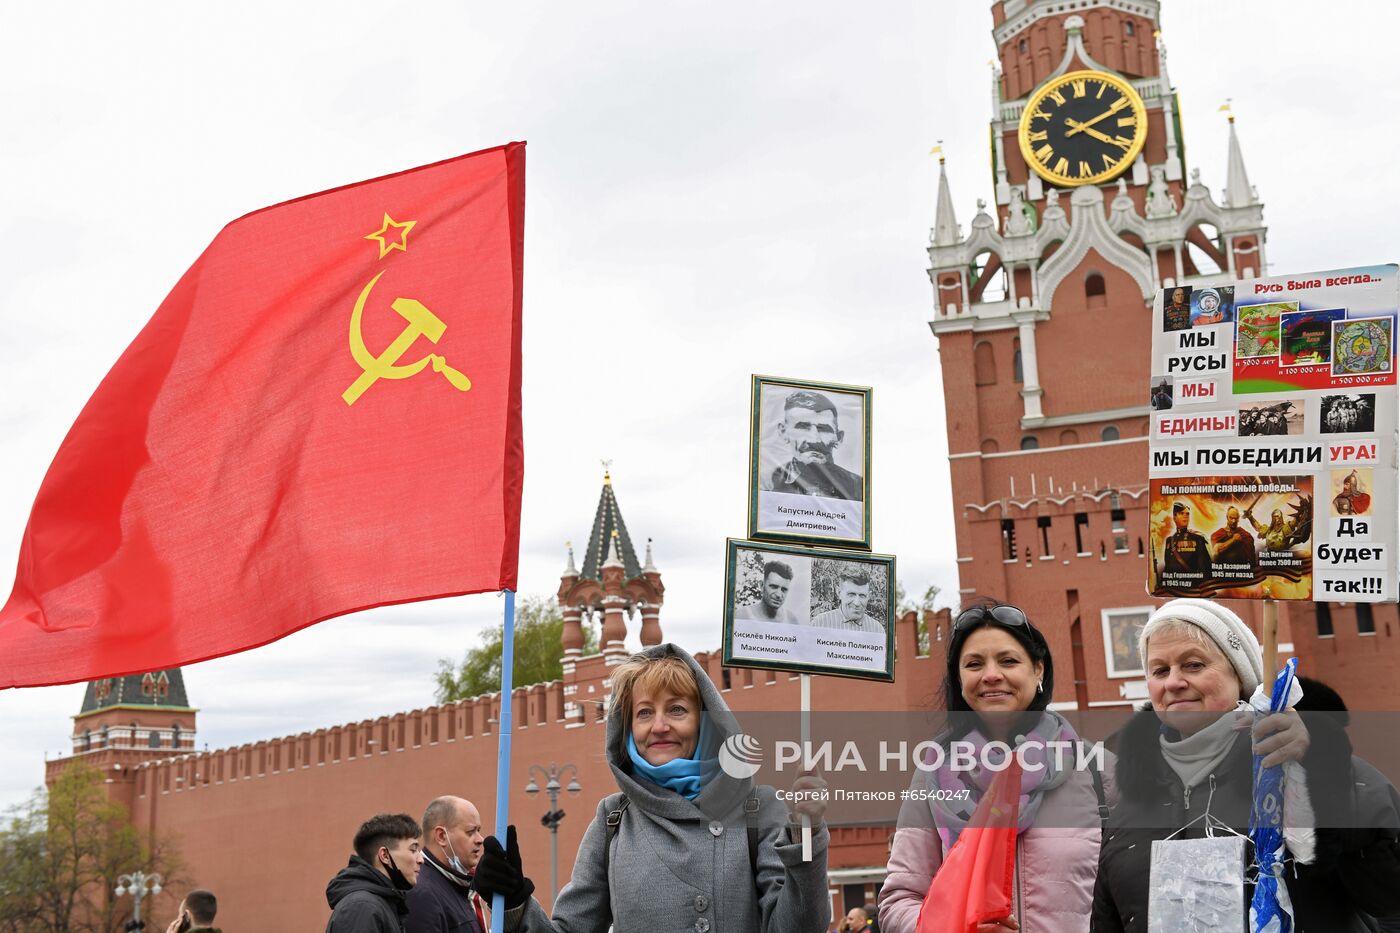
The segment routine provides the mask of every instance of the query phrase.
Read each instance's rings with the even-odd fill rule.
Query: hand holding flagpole
[[[514,613],[515,593],[508,589],[503,591],[505,599],[502,651],[502,667],[499,723],[495,834],[498,840],[507,840],[512,732],[513,685]],[[503,894],[497,891],[492,898],[492,933],[504,933],[505,907]]]

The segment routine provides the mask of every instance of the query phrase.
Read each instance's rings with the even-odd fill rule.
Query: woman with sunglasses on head
[[[1112,793],[1097,769],[1076,770],[1078,739],[1068,722],[1047,708],[1053,692],[1053,663],[1046,640],[1018,607],[992,603],[965,610],[956,619],[949,642],[944,690],[950,725],[935,739],[945,753],[925,762],[942,764],[915,777],[916,788],[929,791],[928,800],[909,803],[901,811],[880,900],[879,923],[884,933],[914,933],[923,902],[940,868],[998,771],[983,767],[983,748],[991,741],[1015,750],[1022,765],[1012,906],[1009,916],[981,924],[978,933],[1011,930],[1057,933],[1087,931],[1101,834],[1101,814]],[[973,770],[955,770],[951,753],[954,742],[977,751]]]
[[[1282,875],[1297,933],[1347,933],[1371,928],[1361,913],[1385,917],[1400,914],[1400,815],[1395,789],[1370,765],[1354,756],[1341,723],[1325,714],[1311,714],[1306,724],[1294,708],[1255,719],[1247,701],[1266,678],[1260,643],[1238,615],[1212,599],[1183,598],[1170,601],[1152,612],[1137,642],[1151,700],[1120,731],[1115,777],[1120,798],[1111,815],[1101,855],[1093,907],[1094,933],[1147,930],[1154,841],[1246,832],[1254,797],[1253,755],[1260,755],[1264,766],[1286,765],[1305,784],[1312,814],[1294,809],[1296,797],[1283,797],[1284,834],[1288,852]],[[1254,890],[1242,868],[1239,878],[1246,911]]]

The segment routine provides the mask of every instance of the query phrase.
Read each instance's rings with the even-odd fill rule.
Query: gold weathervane
[[[361,326],[363,310],[371,292],[384,273],[380,270],[363,288],[354,305],[349,328],[349,344],[352,356],[363,372],[341,396],[351,407],[378,379],[404,379],[423,371],[430,362],[434,372],[440,373],[454,388],[464,392],[471,388],[471,380],[463,373],[450,366],[442,355],[430,354],[412,363],[400,365],[398,361],[421,335],[435,345],[446,331],[446,324],[418,300],[398,296],[390,307],[406,320],[406,326],[384,351],[377,356],[370,352],[364,341]],[[364,237],[377,242],[381,261],[394,249],[407,253],[407,236],[417,221],[397,223],[385,212],[381,229]],[[391,239],[390,230],[397,232],[397,237]]]

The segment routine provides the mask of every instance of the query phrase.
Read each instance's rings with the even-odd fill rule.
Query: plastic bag
[[[1157,840],[1152,843],[1148,927],[1149,933],[1245,933],[1244,882],[1246,839],[1238,834],[1203,838]]]

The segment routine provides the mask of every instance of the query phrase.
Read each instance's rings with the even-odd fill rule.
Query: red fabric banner
[[[1017,830],[1022,772],[1016,759],[1012,756],[1006,769],[998,773],[936,873],[922,906],[916,926],[916,933],[977,933],[979,924],[1007,917],[1012,912]]]
[[[15,587],[0,614],[0,688],[65,683],[181,665],[257,647],[326,618],[380,605],[516,587],[523,460],[521,421],[521,310],[525,144],[511,144],[265,208],[228,224],[186,273],[95,392],[64,440],[41,486],[23,538]]]

